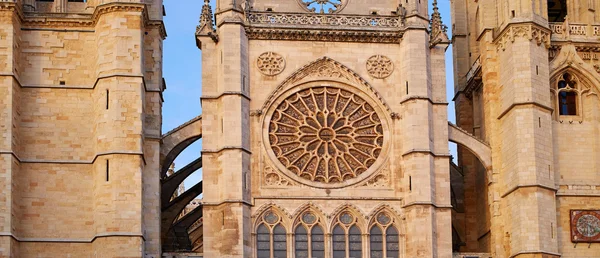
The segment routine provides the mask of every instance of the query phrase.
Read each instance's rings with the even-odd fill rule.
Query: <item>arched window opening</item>
[[[345,212],[338,216],[337,219],[336,224],[333,230],[333,237],[332,241],[333,247],[333,258],[362,258],[362,235],[360,229],[356,226],[357,222],[357,218],[353,215],[347,212]]]
[[[567,15],[567,7],[566,0],[548,0],[548,21],[551,22],[564,22]]]
[[[286,229],[282,225],[280,216],[272,211],[267,211],[262,217],[256,232],[256,242],[257,258],[287,258],[287,250]]]
[[[556,85],[556,100],[557,98],[556,108],[560,116],[578,116],[578,107],[580,92],[578,81],[574,76],[569,73],[564,73],[559,79]]]
[[[324,258],[325,254],[324,236],[324,232],[322,228],[319,224],[321,222],[317,216],[311,211],[307,211],[300,216],[295,231],[295,258]]]
[[[370,253],[372,258],[384,258],[399,257],[399,236],[398,231],[393,224],[393,220],[391,216],[384,212],[380,212],[376,217],[374,224],[371,228],[370,233]]]

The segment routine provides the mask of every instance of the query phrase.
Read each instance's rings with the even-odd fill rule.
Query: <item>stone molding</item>
[[[108,13],[119,12],[138,12],[142,13],[143,21],[146,28],[158,29],[162,38],[165,39],[167,35],[163,20],[150,20],[145,4],[137,3],[130,3],[116,2],[99,5],[95,7],[93,14],[52,13],[23,12],[22,8],[16,2],[0,2],[0,12],[5,11],[9,11],[16,12],[23,27],[37,27],[52,28],[56,27],[63,28],[86,28],[95,27],[98,22],[100,16]]]
[[[545,44],[543,45],[547,48],[550,48],[551,44],[550,37],[550,30],[537,24],[533,23],[513,23],[506,26],[498,35],[495,40],[498,50],[505,50],[508,43],[514,42],[517,38],[521,37],[529,40],[530,41],[534,41],[539,45]]]
[[[370,43],[382,43],[397,44],[401,42],[403,34],[401,31],[395,32],[358,31],[325,30],[305,29],[283,29],[246,27],[245,30],[249,39],[256,40],[281,40],[304,41],[320,41],[343,42]]]
[[[9,237],[13,239],[18,242],[22,242],[55,243],[93,243],[96,239],[101,238],[120,237],[118,238],[127,237],[138,237],[145,241],[146,241],[144,235],[140,233],[128,232],[121,232],[101,233],[97,234],[89,239],[78,239],[56,238],[23,238],[16,236],[10,232],[0,232],[0,237]]]

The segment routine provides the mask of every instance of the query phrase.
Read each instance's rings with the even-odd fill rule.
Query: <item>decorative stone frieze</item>
[[[388,57],[381,55],[374,55],[367,60],[366,65],[367,70],[369,74],[375,78],[382,79],[389,77],[393,72],[394,68],[394,64]]]
[[[272,76],[280,74],[285,68],[286,64],[285,58],[279,54],[272,52],[266,52],[262,54],[257,58],[257,67],[261,73],[265,75]]]
[[[505,28],[496,39],[498,49],[503,51],[506,49],[506,45],[510,42],[514,42],[516,38],[522,37],[527,39],[531,41],[535,41],[539,45],[544,44],[546,48],[550,48],[550,31],[547,29],[534,24],[513,24],[515,25],[510,25]]]

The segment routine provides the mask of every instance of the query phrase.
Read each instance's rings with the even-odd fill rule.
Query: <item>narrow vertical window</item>
[[[561,77],[558,82],[556,87],[558,106],[559,115],[569,116],[573,116],[578,115],[577,107],[579,96],[579,87],[576,78],[568,73],[564,73]]]
[[[295,234],[295,257],[298,258],[309,258],[308,251],[309,253],[308,240],[308,235],[307,231],[304,227],[303,225],[299,225],[296,229]]]
[[[333,233],[333,258],[346,258],[346,238],[345,233],[341,226],[338,225],[334,228]]]
[[[109,161],[107,158],[106,163],[106,180],[108,183],[109,179],[109,174],[110,170]]]
[[[371,257],[384,257],[383,244],[383,234],[381,230],[378,226],[373,226],[370,232],[370,249]]]
[[[273,258],[286,258],[287,256],[287,246],[286,231],[284,227],[280,224],[279,224],[274,227],[273,232]]]
[[[324,234],[323,230],[322,229],[319,225],[317,225],[312,228],[311,235],[311,249],[312,258],[324,258],[325,256]]]
[[[263,224],[262,224],[258,227],[257,232],[257,254],[258,258],[270,258],[271,243],[270,242],[270,233],[268,228]]]
[[[387,227],[385,241],[386,239],[386,257],[399,257],[399,236],[398,232],[394,226]]]
[[[108,111],[109,107],[109,91],[107,88],[106,93],[106,108]]]

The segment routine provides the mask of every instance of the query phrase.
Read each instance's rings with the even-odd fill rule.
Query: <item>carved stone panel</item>
[[[312,12],[324,14],[325,13],[336,13],[342,10],[345,6],[349,0],[297,0],[300,5],[306,10]]]
[[[258,57],[257,62],[257,66],[260,72],[266,75],[271,76],[277,75],[281,73],[285,69],[286,63],[284,57],[279,54],[272,52],[265,52]]]
[[[593,242],[600,242],[600,210],[571,210],[570,219],[571,217],[571,241],[575,243],[582,242],[592,243]]]
[[[313,185],[310,181],[325,187],[335,187],[356,179],[365,177],[368,170],[370,175],[373,169],[369,170],[378,160],[382,151],[384,143],[384,131],[382,122],[379,115],[371,104],[359,95],[344,89],[332,86],[318,86],[303,89],[291,94],[277,104],[268,121],[268,146],[275,162],[300,181]]]
[[[386,78],[392,74],[394,69],[393,63],[388,57],[380,55],[376,55],[371,57],[367,60],[366,67],[369,74],[375,78],[381,79]]]

